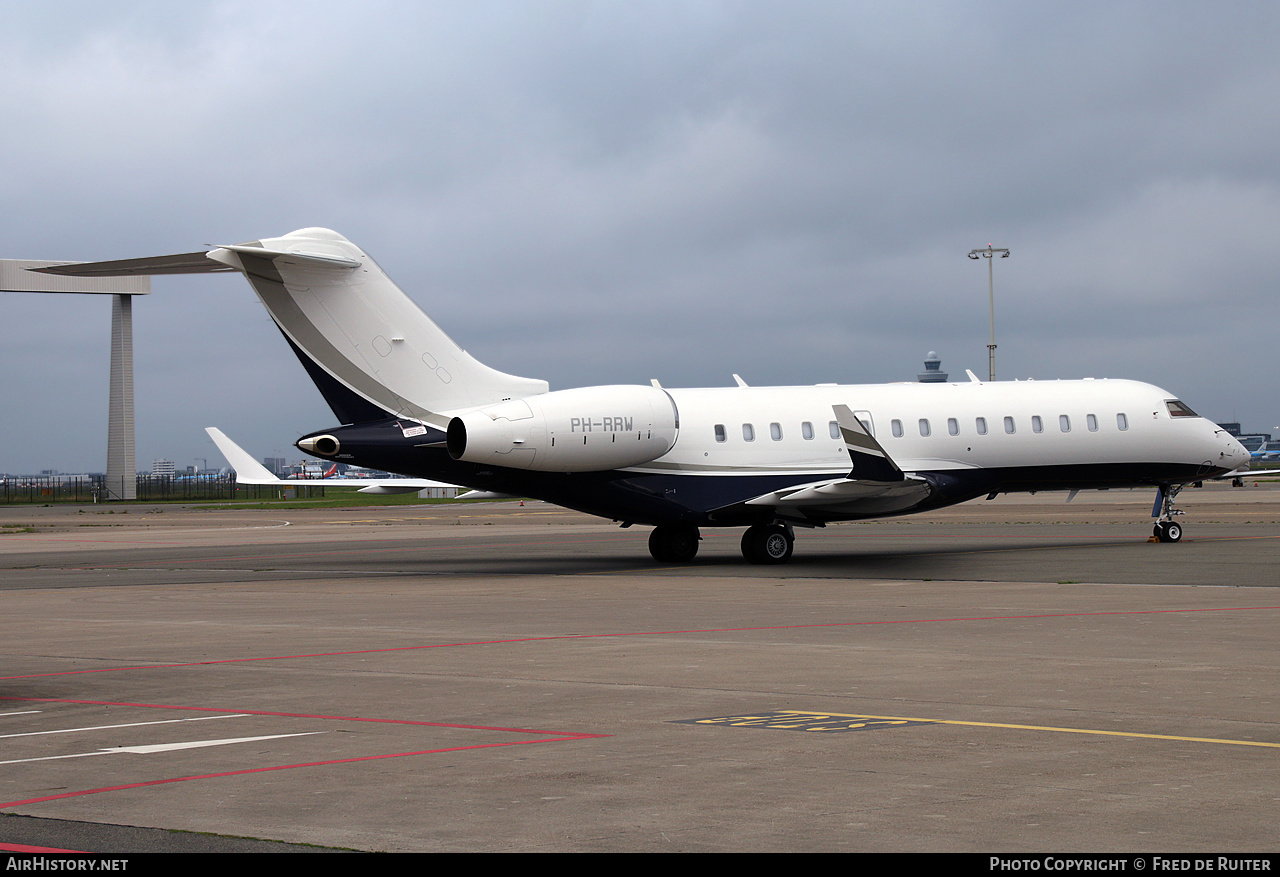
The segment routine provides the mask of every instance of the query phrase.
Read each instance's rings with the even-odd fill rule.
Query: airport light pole
[[[994,298],[993,275],[993,259],[996,254],[1000,254],[1001,258],[1008,258],[1010,254],[1009,248],[994,248],[990,243],[987,248],[970,250],[968,258],[976,260],[980,258],[988,259],[989,273],[989,303],[990,321],[989,366],[989,381],[995,382],[995,352],[996,348],[994,328]]]

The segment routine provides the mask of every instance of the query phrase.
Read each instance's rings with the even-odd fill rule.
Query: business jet
[[[1151,384],[1122,380],[983,382],[972,375],[961,383],[752,387],[736,376],[733,388],[671,389],[652,383],[551,390],[545,381],[499,373],[468,355],[398,288],[365,252],[335,231],[309,227],[286,235],[192,253],[99,263],[64,264],[36,270],[81,276],[149,275],[233,271],[244,274],[341,424],[301,436],[295,446],[318,458],[467,486],[485,492],[532,497],[630,525],[652,525],[648,549],[658,562],[692,562],[704,527],[746,527],[740,549],[749,563],[784,563],[792,557],[795,530],[837,522],[922,512],[1005,492],[1156,487],[1154,539],[1174,544],[1183,537],[1174,500],[1184,485],[1239,470],[1250,458],[1238,442],[1172,394]]]

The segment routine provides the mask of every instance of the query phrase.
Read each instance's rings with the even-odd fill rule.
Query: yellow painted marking
[[[1156,734],[1047,726],[1039,726],[999,723],[990,723],[967,721],[917,718],[894,716],[878,716],[847,714],[810,713],[783,710],[777,712],[801,716],[805,715],[824,716],[840,716],[856,719],[876,719],[896,721],[926,722],[931,723],[967,726],[1055,732],[1191,742],[1250,746],[1270,748],[1280,748],[1280,743]]]
[[[908,720],[873,720],[869,717],[798,711],[778,711],[763,715],[743,715],[714,717],[678,722],[686,724],[720,725],[734,727],[753,727],[777,730],[801,730],[807,732],[838,732],[869,728],[878,728],[914,724]],[[860,721],[849,722],[848,718],[856,718]]]

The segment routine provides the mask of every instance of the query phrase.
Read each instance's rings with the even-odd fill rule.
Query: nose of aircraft
[[[1226,436],[1227,447],[1222,453],[1223,466],[1229,470],[1233,470],[1247,466],[1250,462],[1252,456],[1235,437]]]

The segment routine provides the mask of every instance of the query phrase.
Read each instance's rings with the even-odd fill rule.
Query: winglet
[[[844,405],[834,405],[833,410],[853,464],[849,479],[885,482],[904,481],[905,475],[848,407]]]
[[[281,479],[274,475],[217,428],[210,427],[205,430],[232,468],[235,470],[238,483],[251,485],[283,483]]]

